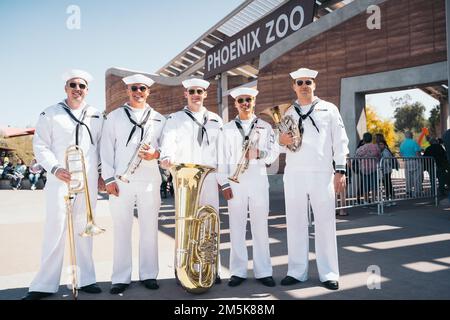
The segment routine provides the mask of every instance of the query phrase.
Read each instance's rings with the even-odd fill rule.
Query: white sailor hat
[[[318,71],[313,70],[306,68],[301,68],[297,70],[290,73],[290,75],[294,80],[300,78],[316,78]]]
[[[74,69],[67,71],[62,75],[62,79],[66,82],[70,80],[70,79],[79,78],[84,80],[88,83],[92,81],[93,81],[93,79],[92,75],[85,71],[77,69]]]
[[[259,91],[255,89],[251,88],[239,88],[232,90],[230,93],[231,96],[236,99],[239,96],[244,95],[248,95],[254,97],[255,97],[258,95]]]
[[[123,81],[126,85],[135,84],[137,83],[144,84],[149,87],[154,84],[155,81],[148,77],[141,74],[136,74],[129,76],[125,77],[122,79]]]
[[[190,79],[189,79],[182,81],[183,86],[187,89],[191,87],[200,87],[206,90],[209,86],[211,84],[207,81],[202,79],[196,78],[192,78]]]

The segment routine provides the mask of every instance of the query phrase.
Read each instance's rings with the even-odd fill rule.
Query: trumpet
[[[289,150],[293,152],[297,152],[301,146],[302,140],[302,134],[299,129],[297,124],[293,117],[289,115],[285,115],[286,111],[291,107],[291,104],[282,104],[276,106],[267,108],[260,113],[260,115],[267,115],[271,117],[276,127],[281,133],[285,133],[290,134],[293,138],[293,143],[286,146]]]
[[[87,223],[83,232],[78,235],[84,237],[97,235],[104,232],[106,230],[97,226],[94,220],[90,199],[87,176],[84,157],[82,149],[76,145],[71,145],[66,149],[65,156],[66,169],[70,172],[71,176],[68,186],[68,193],[64,198],[66,206],[70,252],[71,269],[72,279],[72,291],[74,299],[77,299],[78,293],[77,289],[78,283],[77,266],[75,246],[75,239],[73,221],[73,199],[80,193],[84,193],[85,197],[86,207]]]
[[[138,145],[136,149],[127,166],[127,168],[125,172],[120,175],[116,175],[117,178],[126,183],[129,183],[129,176],[133,174],[140,165],[142,161],[142,158],[138,156],[140,151],[146,143],[147,139],[150,135],[152,126],[149,126],[146,130],[142,140]]]
[[[239,161],[237,166],[232,176],[228,177],[228,179],[236,183],[239,183],[239,176],[247,170],[249,166],[249,160],[246,156],[249,150],[254,148],[257,147],[259,140],[260,134],[256,129],[254,130],[253,130],[249,138],[246,140],[244,142],[242,150],[242,154]]]

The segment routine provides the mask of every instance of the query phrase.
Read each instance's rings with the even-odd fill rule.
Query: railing
[[[379,161],[375,158],[359,158],[351,157],[347,159],[347,186],[345,192],[336,195],[336,210],[341,209],[372,205],[377,207],[378,214],[383,214],[385,206],[393,205],[397,201],[425,198],[434,198],[436,207],[438,205],[436,165],[433,157],[397,158],[383,158]]]

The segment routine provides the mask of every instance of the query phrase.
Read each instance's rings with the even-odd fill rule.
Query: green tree
[[[391,95],[390,100],[391,106],[394,108],[400,107],[404,105],[409,104],[412,102],[412,99],[410,95],[408,94],[406,94],[401,97],[392,97]]]
[[[428,119],[429,127],[429,131],[431,136],[437,137],[441,136],[440,123],[440,105],[437,105],[430,110],[430,115]]]
[[[409,131],[420,132],[422,128],[426,125],[426,121],[424,115],[425,107],[422,103],[418,102],[410,103],[409,101],[398,107],[397,106],[394,112],[395,124],[394,122],[395,130],[400,131]]]

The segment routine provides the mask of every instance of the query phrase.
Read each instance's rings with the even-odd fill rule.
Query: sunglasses
[[[308,80],[304,81],[302,80],[297,80],[296,82],[297,86],[302,86],[304,82],[307,86],[308,86],[312,85],[313,81],[312,80]]]
[[[131,89],[134,93],[135,92],[139,90],[141,92],[146,92],[148,88],[145,86],[132,86]]]
[[[247,98],[241,98],[237,99],[237,101],[240,105],[241,104],[245,102],[249,103],[253,101],[253,98],[249,97]]]
[[[80,84],[76,83],[71,83],[73,82],[69,83],[69,87],[73,89],[77,88],[77,87],[82,90],[86,89],[87,86],[85,84],[79,83]]]
[[[188,90],[189,95],[193,95],[195,94],[202,95],[205,91],[202,89],[192,89]]]

